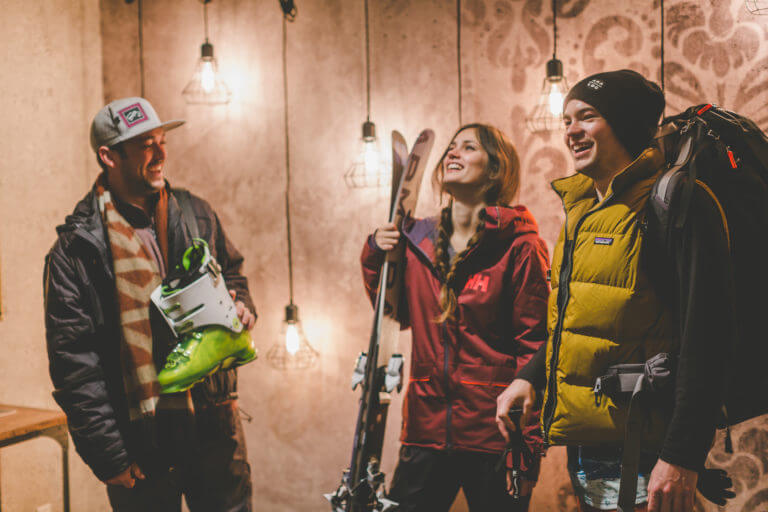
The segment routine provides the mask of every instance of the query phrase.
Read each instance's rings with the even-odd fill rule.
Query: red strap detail
[[[507,387],[508,384],[499,383],[493,382],[487,383],[489,382],[476,382],[472,381],[460,380],[460,383],[469,385],[490,386],[503,387]]]
[[[708,110],[712,107],[712,104],[708,104],[703,107],[697,112],[697,115],[700,115]]]
[[[737,169],[738,167],[734,156],[731,150],[729,149],[727,152],[731,165],[733,169]]]

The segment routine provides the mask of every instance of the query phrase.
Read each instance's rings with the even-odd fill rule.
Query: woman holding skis
[[[519,160],[513,146],[499,129],[484,124],[471,124],[459,128],[433,172],[433,181],[450,200],[438,218],[406,219],[402,235],[392,223],[379,227],[368,239],[362,254],[364,281],[369,294],[375,296],[379,272],[386,252],[401,242],[406,244],[405,269],[400,322],[413,331],[410,377],[403,407],[402,445],[388,498],[400,503],[401,511],[448,511],[461,487],[473,512],[527,511],[530,493],[538,473],[541,446],[536,417],[523,430],[523,446],[504,455],[507,444],[495,424],[496,398],[546,339],[546,318],[548,253],[532,214],[523,206],[508,207],[519,187]],[[522,469],[523,479],[515,478],[521,497],[512,497],[513,481],[503,467]]]

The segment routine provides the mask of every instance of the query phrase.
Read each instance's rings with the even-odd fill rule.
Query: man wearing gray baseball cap
[[[217,371],[188,391],[161,395],[157,375],[177,341],[158,313],[150,307],[150,294],[180,262],[193,237],[205,240],[236,302],[239,318],[249,330],[257,320],[246,279],[241,273],[243,258],[228,239],[210,204],[185,190],[172,188],[165,179],[164,166],[168,156],[165,133],[184,124],[183,120],[162,121],[146,98],[132,97],[112,101],[97,113],[91,125],[90,142],[102,170],[91,190],[57,230],[58,238],[45,260],[45,315],[50,374],[55,388],[54,397],[66,414],[76,450],[98,478],[105,482],[113,510],[121,512],[180,511],[183,494],[191,511],[250,511],[252,491],[244,437],[236,400],[237,376],[235,369]]]

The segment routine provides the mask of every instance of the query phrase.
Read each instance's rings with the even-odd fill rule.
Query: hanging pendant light
[[[546,76],[543,82],[541,94],[536,105],[531,114],[526,120],[529,130],[535,133],[549,131],[563,126],[562,121],[563,100],[569,88],[563,73],[563,64],[556,56],[557,34],[556,15],[557,17],[556,0],[552,0],[553,26],[553,55],[546,65]]]
[[[283,32],[282,52],[284,96],[284,111],[286,175],[285,204],[286,208],[287,244],[290,302],[285,308],[285,315],[282,326],[280,340],[273,345],[267,353],[267,361],[274,367],[278,369],[303,369],[308,368],[315,364],[318,354],[308,342],[299,319],[298,306],[294,304],[292,254],[292,245],[290,215],[290,153],[288,119],[287,53],[287,29],[286,22],[295,20],[296,10],[292,0],[279,0],[284,13],[282,22]]]
[[[376,134],[375,125],[370,118],[370,67],[369,44],[369,23],[368,0],[364,0],[365,32],[366,93],[367,117],[362,126],[362,136],[358,143],[356,155],[344,176],[345,182],[349,188],[371,188],[388,186],[389,176],[388,167],[382,153]]]
[[[746,7],[748,11],[752,14],[757,15],[768,15],[768,0],[746,0]]]
[[[267,354],[267,359],[272,366],[279,369],[304,369],[313,366],[317,357],[317,353],[310,345],[304,333],[298,314],[298,307],[291,302],[285,309],[285,316],[281,331],[281,340],[270,348]]]
[[[182,94],[188,104],[205,104],[212,105],[229,103],[231,97],[231,93],[219,74],[216,60],[214,56],[214,46],[209,42],[208,31],[207,5],[213,0],[201,0],[203,4],[205,33],[205,40],[201,47],[201,56],[197,63],[191,79],[183,90]]]

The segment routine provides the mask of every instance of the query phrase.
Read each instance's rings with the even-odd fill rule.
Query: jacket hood
[[[496,231],[500,237],[515,236],[528,233],[538,233],[538,226],[533,216],[527,208],[521,205],[512,207],[494,206],[485,208],[485,216],[486,222],[485,229],[488,231]]]
[[[533,216],[525,206],[489,206],[484,209],[486,238],[495,238],[499,240],[509,239],[524,234],[538,234],[538,226]],[[434,259],[434,249],[437,239],[440,216],[434,216],[422,219],[407,219],[403,227],[403,234],[414,246],[421,250],[429,260]]]

